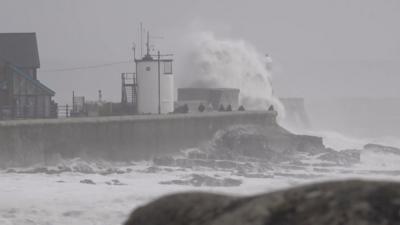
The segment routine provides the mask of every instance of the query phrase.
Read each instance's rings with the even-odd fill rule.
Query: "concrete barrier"
[[[116,161],[125,161],[149,159],[156,155],[173,153],[180,150],[198,146],[211,139],[215,132],[231,125],[244,124],[254,124],[266,126],[272,126],[276,124],[276,113],[263,111],[247,111],[245,112],[220,112],[185,114],[163,115],[146,115],[110,117],[76,118],[35,120],[5,121],[0,122],[0,167],[15,166],[26,166],[38,163],[49,163],[53,159],[60,156],[64,158],[83,157],[97,158]]]

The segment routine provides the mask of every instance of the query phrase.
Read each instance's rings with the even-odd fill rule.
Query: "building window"
[[[150,65],[149,67],[148,65],[146,68],[146,71],[150,71],[151,69]]]
[[[172,61],[164,61],[164,74],[172,74]]]

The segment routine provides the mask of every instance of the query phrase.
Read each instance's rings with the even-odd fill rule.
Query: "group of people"
[[[229,103],[226,107],[222,104],[221,103],[218,109],[219,110],[215,110],[213,106],[210,104],[206,106],[202,103],[200,103],[197,109],[198,112],[210,112],[214,111],[225,112],[233,111],[231,103],[230,105]],[[175,108],[174,113],[187,113],[191,110],[189,110],[189,106],[186,104],[185,104]],[[245,111],[245,109],[243,105],[240,105],[237,110],[240,111]]]
[[[198,111],[201,112],[203,112],[207,110],[208,111],[214,111],[214,109],[212,105],[210,103],[207,108],[201,103],[200,104],[198,108]],[[232,109],[232,105],[230,104],[228,104],[225,108],[223,104],[220,104],[219,108],[218,109],[219,112],[226,112],[233,111]],[[244,106],[241,105],[238,109],[238,111],[245,111],[245,110]]]
[[[200,103],[197,109],[199,113],[200,112],[210,112],[215,111],[224,112],[228,112],[233,111],[231,103],[230,105],[229,103],[226,107],[222,104],[220,104],[218,110],[215,110],[213,106],[210,104],[207,105],[207,107],[202,103]],[[185,104],[175,108],[173,113],[187,113],[190,111],[189,108],[188,104],[185,103]],[[238,111],[246,111],[245,107],[242,105],[240,105],[237,110]],[[275,111],[274,105],[270,105],[268,108],[268,111]]]

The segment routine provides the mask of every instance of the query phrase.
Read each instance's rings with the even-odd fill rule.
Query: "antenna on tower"
[[[149,31],[147,31],[147,43],[146,44],[147,52],[146,56],[149,56],[150,54],[150,46],[149,39],[150,41],[149,35]]]
[[[142,22],[140,22],[140,57],[143,57],[143,39],[142,41],[143,37],[143,29]]]
[[[142,58],[145,60],[152,60],[152,57],[150,53],[150,38],[149,31],[147,31],[147,36],[146,47],[147,51],[145,56]]]

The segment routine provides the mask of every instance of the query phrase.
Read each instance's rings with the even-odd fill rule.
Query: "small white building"
[[[137,89],[137,110],[139,114],[156,114],[160,113],[163,114],[173,112],[174,108],[174,77],[172,69],[172,59],[161,58],[160,54],[154,56],[150,55],[148,50],[146,55],[141,59],[135,59],[136,67]]]

